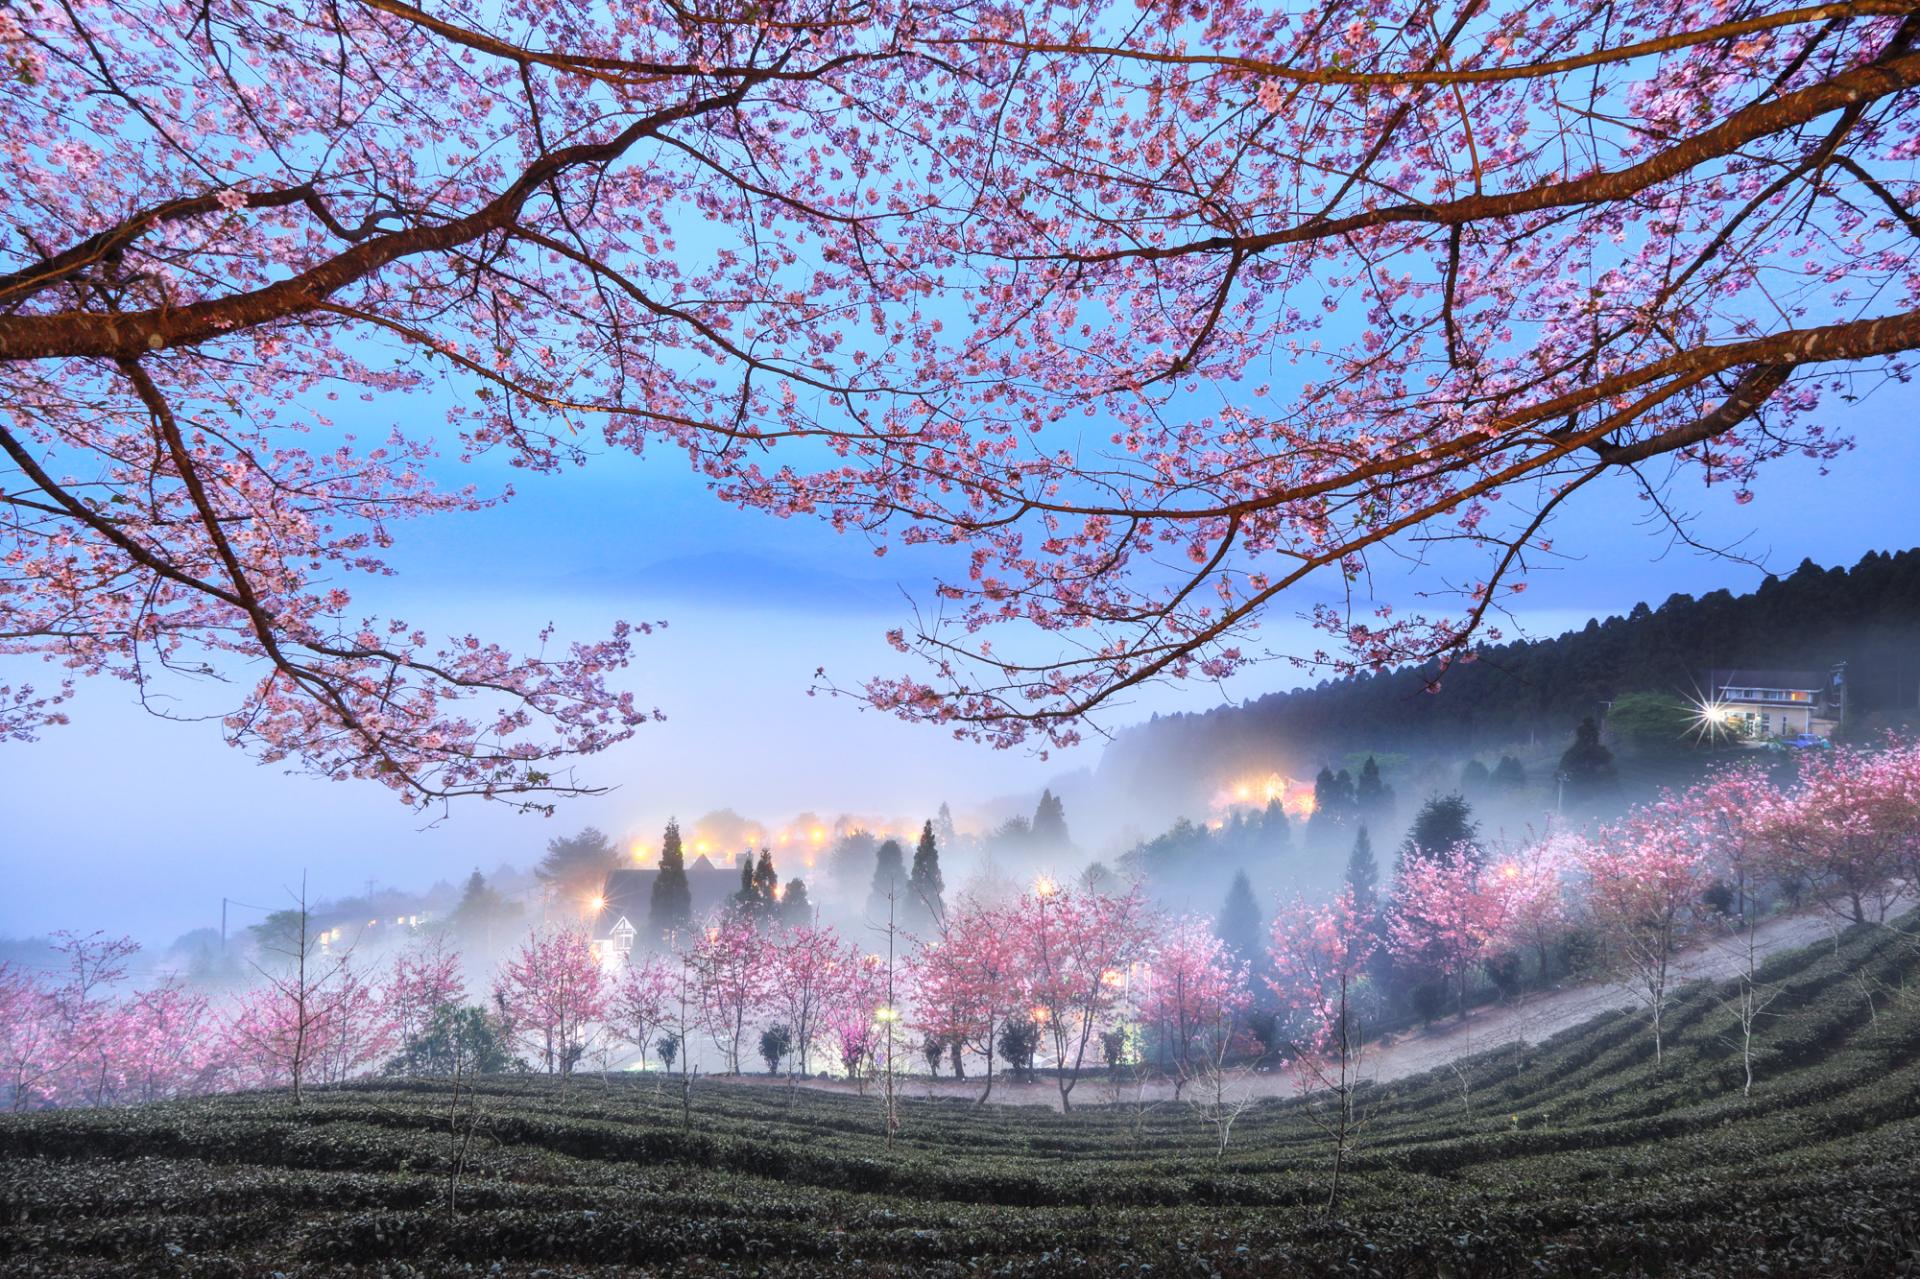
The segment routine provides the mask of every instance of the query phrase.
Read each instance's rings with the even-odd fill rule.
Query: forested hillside
[[[1439,678],[1434,665],[1333,681],[1199,714],[1165,716],[1119,735],[1102,759],[1100,781],[1126,791],[1176,787],[1180,778],[1210,779],[1262,767],[1305,777],[1327,759],[1358,750],[1474,751],[1528,738],[1561,740],[1602,702],[1636,690],[1697,695],[1715,667],[1826,669],[1841,660],[1848,664],[1852,728],[1865,732],[1913,711],[1920,696],[1920,550],[1867,554],[1851,569],[1823,569],[1807,561],[1787,577],[1769,577],[1751,594],[1673,595],[1656,607],[1638,603],[1626,616],[1611,616],[1559,637],[1491,646]]]

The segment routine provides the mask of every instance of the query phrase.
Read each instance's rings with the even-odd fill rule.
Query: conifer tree
[[[1262,933],[1262,917],[1247,874],[1242,870],[1236,874],[1222,908],[1215,922],[1215,934],[1232,952],[1237,961],[1247,964],[1250,972],[1257,972],[1264,958],[1264,941]]]
[[[813,923],[813,909],[805,882],[797,877],[789,881],[779,903],[779,921],[787,927],[802,927]]]
[[[670,934],[684,929],[691,922],[692,910],[690,885],[687,878],[683,848],[677,820],[669,820],[663,835],[659,867],[651,889],[649,908],[649,928],[654,938],[663,940]]]
[[[1031,838],[1036,845],[1052,848],[1065,848],[1071,843],[1065,819],[1063,803],[1048,789],[1043,789],[1043,794],[1036,808],[1031,825]]]
[[[877,850],[866,912],[870,921],[886,920],[890,914],[890,901],[903,896],[907,887],[907,874],[903,850],[896,840],[888,839]]]
[[[945,908],[942,894],[944,886],[933,823],[929,820],[924,825],[915,853],[908,882],[914,910],[935,926],[943,925],[945,917]]]
[[[1378,912],[1378,869],[1372,848],[1368,828],[1363,824],[1359,829],[1349,858],[1345,878],[1346,884],[1351,892],[1355,911],[1361,917],[1371,922]]]

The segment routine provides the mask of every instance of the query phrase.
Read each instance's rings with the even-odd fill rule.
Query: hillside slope
[[[1101,1107],[1064,1115],[907,1101],[895,1149],[884,1148],[874,1099],[700,1083],[685,1127],[676,1095],[645,1080],[491,1079],[481,1091],[482,1116],[452,1214],[445,1209],[457,1111],[443,1087],[378,1083],[319,1093],[298,1111],[276,1095],[246,1095],[127,1111],[57,1113],[0,1119],[0,1275],[502,1274],[1027,1275],[1280,1275],[1478,1276],[1564,1273],[1823,1276],[1913,1273],[1920,1256],[1920,1030],[1920,928],[1910,916],[1898,930],[1867,927],[1769,960],[1762,978],[1777,995],[1761,1035],[1757,1082],[1748,1098],[1720,989],[1702,982],[1678,1001],[1666,1063],[1656,1071],[1642,1018],[1614,1011],[1533,1047],[1516,1046],[1375,1089],[1365,1098],[1366,1128],[1337,1217],[1326,1221],[1326,1142],[1297,1102],[1263,1101],[1240,1117],[1224,1158],[1215,1158],[1211,1134],[1186,1107]]]

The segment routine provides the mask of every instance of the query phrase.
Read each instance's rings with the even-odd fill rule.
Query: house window
[[[635,929],[624,919],[612,930],[611,937],[613,948],[617,953],[628,954],[632,951],[635,934]]]

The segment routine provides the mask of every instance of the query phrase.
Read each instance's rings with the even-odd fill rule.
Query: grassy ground
[[[1668,1058],[1657,1071],[1642,1017],[1612,1012],[1534,1047],[1515,1047],[1375,1089],[1347,1195],[1328,1218],[1326,1143],[1297,1102],[1261,1101],[1239,1119],[1224,1158],[1192,1111],[1175,1105],[1080,1107],[1070,1114],[908,1099],[893,1150],[882,1142],[874,1099],[700,1081],[687,1124],[677,1095],[639,1077],[485,1080],[463,1174],[452,1180],[470,1112],[441,1086],[382,1082],[318,1093],[297,1110],[277,1095],[248,1095],[130,1110],[36,1115],[0,1120],[0,1275],[537,1274],[1145,1276],[1670,1274],[1823,1276],[1920,1274],[1920,991],[1915,938],[1871,928],[1770,960],[1764,979],[1779,992],[1762,1033],[1757,1085],[1745,1098],[1731,1020],[1713,986],[1690,987],[1672,1014]]]

